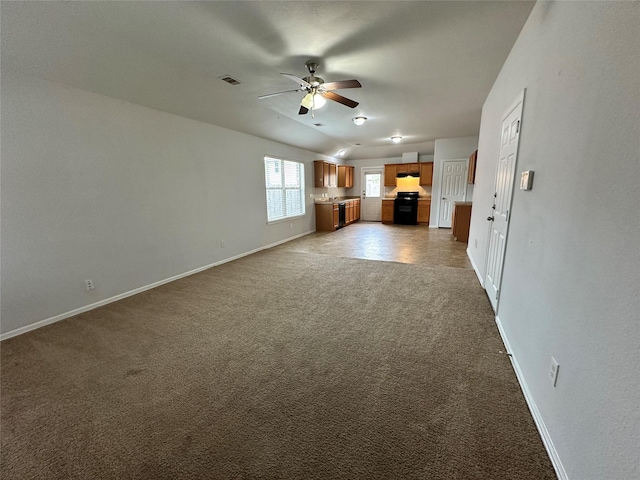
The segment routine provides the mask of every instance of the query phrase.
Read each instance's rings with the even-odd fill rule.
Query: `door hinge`
[[[519,119],[517,122],[516,129],[516,133],[519,133],[520,121]]]

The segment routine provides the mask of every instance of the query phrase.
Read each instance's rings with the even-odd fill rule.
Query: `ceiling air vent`
[[[241,82],[230,76],[226,75],[225,76],[219,77],[220,79],[232,85],[239,85]]]

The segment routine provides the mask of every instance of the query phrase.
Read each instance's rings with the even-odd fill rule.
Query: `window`
[[[292,217],[300,216],[305,214],[304,163],[279,159],[271,157],[265,156],[265,176],[267,207],[267,216],[268,222],[276,221]]]
[[[381,173],[365,173],[365,196],[368,198],[379,198],[381,195]]]

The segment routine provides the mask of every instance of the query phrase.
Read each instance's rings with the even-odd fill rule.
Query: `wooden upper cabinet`
[[[314,186],[317,187],[322,187],[324,186],[323,175],[323,163],[325,162],[319,161],[314,161]]]
[[[327,162],[320,160],[316,160],[314,163],[314,183],[315,187],[333,187],[337,186],[337,165],[332,163]]]
[[[337,186],[339,187],[352,188],[353,186],[354,170],[353,166],[342,165],[338,165],[338,182]]]
[[[391,186],[396,187],[397,164],[386,164],[384,170],[384,186]]]
[[[474,184],[475,182],[476,165],[477,159],[477,155],[478,151],[477,150],[470,156],[469,160],[468,179],[468,184]]]
[[[419,163],[420,181],[419,180],[420,185],[432,185],[433,169],[433,162],[427,162],[423,163]]]
[[[409,165],[411,164],[396,164],[396,173],[404,173],[409,172]]]
[[[333,164],[334,163],[329,163],[329,179],[328,186],[333,187],[337,186],[337,165]]]

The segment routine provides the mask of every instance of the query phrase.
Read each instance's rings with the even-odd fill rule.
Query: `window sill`
[[[306,217],[306,214],[300,214],[302,215],[291,216],[282,218],[275,220],[269,221],[268,220],[267,225],[271,225],[285,222],[295,220],[297,219]]]

